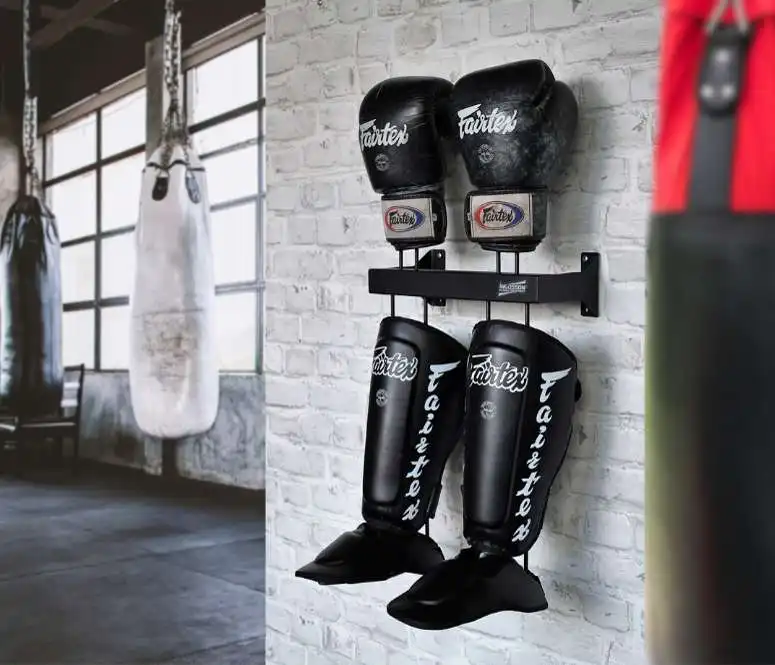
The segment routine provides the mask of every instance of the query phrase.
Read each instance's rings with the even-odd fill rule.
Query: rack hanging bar
[[[427,298],[423,298],[423,323],[427,325],[428,323],[428,316],[429,312],[428,309],[429,307]],[[414,248],[414,270],[418,270],[421,266],[420,261],[420,252],[419,248]]]
[[[448,299],[536,304],[580,302],[582,317],[599,317],[599,281],[600,255],[596,253],[581,253],[581,271],[562,274],[509,274],[478,271],[448,271],[439,265],[441,258],[434,256],[439,250],[433,250],[418,261],[418,269],[409,271],[393,268],[368,270],[369,293],[377,294],[427,298],[430,304]]]
[[[525,326],[530,326],[530,303],[524,303],[524,322]],[[514,256],[514,260],[515,264],[514,273],[518,275],[520,272],[520,253],[515,251]]]

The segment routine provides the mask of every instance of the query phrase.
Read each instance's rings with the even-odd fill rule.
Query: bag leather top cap
[[[694,162],[695,136],[699,118],[698,85],[708,41],[707,24],[718,4],[718,0],[665,0],[666,13],[661,41],[661,71],[659,85],[659,107],[656,157],[654,170],[655,186],[653,208],[656,213],[682,212],[689,206],[689,191]],[[772,110],[775,106],[775,0],[740,0],[751,26],[739,102],[737,108],[729,190],[728,209],[737,212],[774,212],[775,208],[775,126]],[[721,25],[734,24],[735,14],[731,3],[721,18]]]

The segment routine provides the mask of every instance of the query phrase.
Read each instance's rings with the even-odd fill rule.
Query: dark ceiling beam
[[[53,21],[33,34],[30,40],[30,44],[33,49],[47,49],[63,39],[75,30],[81,27],[101,13],[122,0],[79,0],[71,9],[65,10],[60,18]]]
[[[164,3],[159,0],[147,0],[143,8],[143,0],[135,0],[132,4],[126,3],[126,9],[136,8],[143,18],[132,24],[139,36],[127,41],[113,39],[95,32],[79,33],[38,54],[40,70],[39,115],[41,123],[58,112],[143,69],[145,65],[145,42],[162,33]],[[184,48],[264,8],[264,0],[199,0],[182,6],[182,32]],[[130,22],[130,16],[115,16],[119,22]],[[118,9],[125,9],[123,4]]]
[[[111,21],[95,18],[84,23],[82,27],[94,30],[115,36],[131,36],[134,32],[130,27]],[[69,11],[55,6],[43,4],[40,8],[40,13],[43,18],[47,20],[58,20],[64,17]],[[0,9],[6,9],[12,11],[20,11],[22,7],[22,0],[0,0]]]
[[[127,37],[134,35],[135,31],[131,27],[112,21],[96,18],[85,21],[82,27],[114,36]],[[44,5],[41,9],[41,13],[43,17],[49,20],[60,20],[68,11],[56,7]]]
[[[23,84],[21,63],[16,60],[8,59],[0,69],[0,112],[5,112],[20,117],[21,113],[23,96]]]
[[[43,83],[39,93],[39,118],[42,122],[56,113],[143,69],[145,65],[145,52],[144,41],[132,40],[126,43],[95,33],[88,33],[79,37],[77,41],[65,40],[42,54],[40,75]]]
[[[6,16],[10,16],[0,11],[0,64],[8,65],[11,60],[15,61],[19,58],[22,49],[21,42],[21,21],[6,20]]]

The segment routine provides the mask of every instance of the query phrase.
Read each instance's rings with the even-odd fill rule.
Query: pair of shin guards
[[[327,585],[383,581],[406,572],[422,575],[411,588],[388,604],[388,614],[413,627],[438,630],[458,626],[500,611],[536,612],[547,608],[547,601],[539,579],[512,559],[528,552],[541,532],[549,490],[567,452],[575,403],[580,395],[575,357],[563,344],[544,332],[516,323],[498,320],[483,321],[475,326],[469,350],[444,332],[418,321],[392,316],[382,320],[373,359],[364,460],[362,513],[364,521],[358,528],[339,537],[295,575]],[[446,560],[438,544],[420,531],[436,513],[445,464],[461,437],[464,443],[463,515],[466,547],[454,559]]]

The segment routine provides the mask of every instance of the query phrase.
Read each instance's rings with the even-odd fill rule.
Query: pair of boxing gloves
[[[473,190],[467,193],[465,204],[465,227],[468,238],[488,250],[533,251],[546,236],[547,188],[572,146],[578,119],[578,104],[569,86],[555,79],[550,67],[541,60],[525,60],[473,72],[453,83],[437,77],[397,77],[378,83],[364,97],[359,112],[359,143],[371,186],[381,197],[386,240],[399,250],[437,245],[445,241],[447,226],[444,184],[447,173],[444,143],[451,141],[455,152],[461,153]]]

